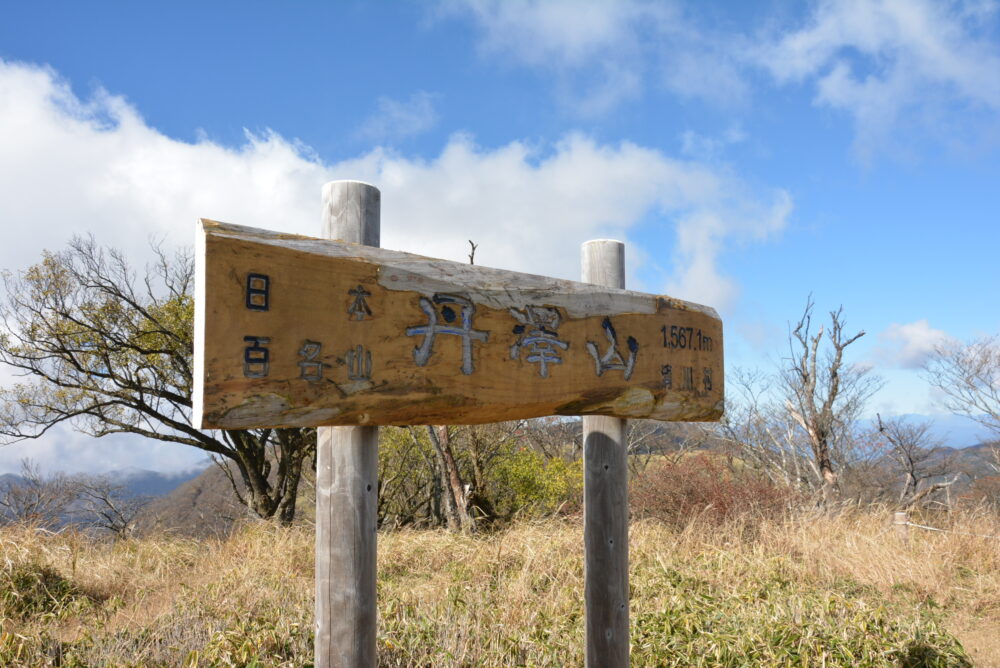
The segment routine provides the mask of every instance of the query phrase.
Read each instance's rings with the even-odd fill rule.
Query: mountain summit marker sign
[[[596,415],[690,421],[718,420],[723,408],[723,337],[721,320],[713,309],[667,297],[452,262],[355,244],[292,235],[205,220],[199,222],[196,263],[194,423],[201,428],[239,429],[256,427],[350,425],[469,424],[554,415]]]
[[[316,567],[315,664],[317,668],[373,668],[377,664],[376,609],[378,425],[473,423],[552,415],[583,415],[585,636],[587,668],[625,668],[629,662],[628,529],[626,419],[630,417],[669,420],[716,420],[723,408],[722,325],[713,309],[666,297],[625,291],[624,244],[611,240],[591,240],[582,245],[582,283],[478,267],[379,249],[381,194],[375,185],[342,179],[323,185],[323,240],[202,220],[196,237],[194,425],[204,429],[316,426]]]

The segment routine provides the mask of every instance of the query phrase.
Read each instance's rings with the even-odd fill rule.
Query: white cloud
[[[744,317],[737,320],[737,332],[756,354],[763,355],[771,354],[776,350],[780,350],[780,344],[787,335],[787,330],[783,329],[778,324],[759,315],[748,317]],[[727,349],[727,356],[730,354]]]
[[[668,283],[667,291],[680,297],[725,308],[733,303],[738,296],[739,290],[735,282],[720,270],[717,263],[725,245],[734,242],[764,241],[783,230],[794,206],[790,195],[782,190],[776,191],[769,203],[743,197],[727,190],[739,184],[718,182],[719,189],[714,195],[718,204],[700,207],[680,217],[677,222],[677,246],[675,252],[675,265],[678,269],[675,278]]]
[[[680,136],[682,153],[698,160],[709,161],[716,159],[727,147],[745,142],[747,138],[746,134],[738,123],[727,128],[724,132],[717,136],[704,135],[690,130],[684,131]]]
[[[657,21],[673,12],[670,5],[628,0],[618,2],[567,0],[457,0],[443,3],[447,11],[471,13],[483,31],[483,49],[500,53],[529,65],[581,66],[598,57],[629,43],[638,22],[652,19]]]
[[[681,98],[698,99],[720,107],[744,105],[751,96],[749,69],[760,65],[780,84],[802,83],[813,87],[815,105],[844,111],[855,121],[855,151],[865,160],[881,149],[900,154],[912,151],[915,140],[931,139],[953,149],[967,149],[1000,139],[996,116],[1000,106],[1000,48],[995,37],[997,3],[983,0],[822,0],[808,4],[802,24],[776,29],[738,31],[724,26],[710,10],[676,1],[626,0],[440,0],[438,13],[470,20],[479,31],[481,52],[499,61],[533,68],[552,77],[567,109],[586,117],[607,114],[629,100],[641,97],[649,87],[660,87]]]
[[[944,344],[952,340],[945,332],[931,327],[925,318],[910,323],[902,324],[894,323],[879,334],[879,345],[876,349],[876,354],[885,363],[907,369],[919,369],[938,345]]]
[[[739,106],[750,98],[750,88],[745,79],[739,49],[733,48],[733,44],[742,40],[733,36],[713,36],[705,35],[692,25],[688,25],[674,35],[668,48],[661,56],[663,82],[668,90],[684,98],[700,99],[721,107]]]
[[[579,277],[579,246],[585,240],[608,235],[626,239],[636,224],[662,226],[666,240],[674,229],[677,241],[631,253],[629,259],[672,255],[669,285],[676,296],[722,307],[737,294],[737,286],[719,270],[718,258],[731,244],[764,240],[784,227],[792,204],[783,190],[758,196],[732,174],[697,162],[672,158],[656,150],[626,143],[605,146],[584,135],[571,135],[552,146],[533,146],[517,141],[495,148],[479,148],[470,137],[454,136],[433,159],[412,158],[382,148],[336,164],[325,164],[307,148],[272,133],[247,136],[244,145],[230,149],[203,138],[191,144],[167,137],[145,123],[139,113],[122,98],[101,91],[82,101],[51,70],[0,61],[0,215],[6,239],[0,247],[0,268],[19,269],[39,258],[43,248],[60,249],[72,234],[92,233],[99,242],[126,250],[140,267],[149,256],[147,240],[153,236],[177,244],[191,244],[198,217],[303,234],[318,234],[321,183],[336,178],[360,179],[377,184],[382,191],[382,241],[385,247],[464,261],[469,238],[479,244],[476,263],[573,279]],[[86,463],[58,450],[66,466],[86,467]],[[51,441],[33,444],[57,456]],[[661,286],[634,286],[657,292]]]
[[[742,78],[736,52],[728,47],[729,41],[710,36],[687,17],[678,3],[646,0],[443,0],[439,7],[444,14],[470,17],[482,33],[481,51],[502,60],[554,73],[567,107],[584,116],[604,115],[628,99],[639,97],[649,81],[679,95],[725,105],[744,101],[749,90]]]
[[[954,132],[954,124],[939,125],[955,109],[988,124],[1000,108],[1000,51],[995,41],[986,35],[996,9],[995,3],[971,2],[934,2],[927,0],[848,0],[839,2],[825,1],[816,5],[805,27],[785,33],[753,50],[751,57],[764,65],[779,82],[810,82],[816,86],[815,103],[843,110],[853,115],[857,128],[856,148],[864,158],[894,136],[900,125],[920,128],[923,133]]]
[[[435,96],[425,91],[420,91],[410,96],[407,101],[400,101],[387,97],[380,97],[377,101],[377,111],[364,122],[357,133],[359,137],[377,142],[403,139],[423,133],[433,127],[438,122],[438,115],[434,105]]]
[[[482,264],[574,279],[579,277],[576,248],[587,239],[604,236],[627,238],[630,226],[650,217],[674,228],[677,236],[672,248],[642,249],[647,257],[671,253],[672,278],[665,287],[675,296],[726,308],[739,292],[733,281],[721,272],[716,260],[732,242],[763,241],[785,227],[792,201],[785,191],[775,191],[767,202],[758,200],[737,178],[694,162],[672,159],[655,150],[626,143],[615,146],[600,145],[582,135],[569,135],[546,157],[519,141],[494,150],[482,150],[465,137],[455,137],[436,160],[422,161],[387,155],[362,167],[362,178],[378,183],[383,193],[383,244],[434,256],[463,259],[468,238],[480,245],[476,260]]]
[[[0,156],[0,212],[5,234],[0,251],[0,267],[22,267],[45,248],[60,248],[72,235],[93,232],[101,241],[112,242],[141,261],[148,256],[148,237],[163,237],[174,243],[193,243],[194,223],[200,216],[237,220],[260,226],[279,226],[287,220],[316,220],[316,185],[329,175],[323,167],[305,155],[302,149],[273,134],[261,136],[248,135],[244,146],[231,150],[207,141],[190,144],[174,140],[147,126],[136,110],[122,98],[99,91],[90,99],[81,102],[51,70],[0,62],[0,135],[4,144]]]

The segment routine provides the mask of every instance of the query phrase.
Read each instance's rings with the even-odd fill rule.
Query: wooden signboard
[[[713,309],[665,297],[464,264],[347,243],[290,235],[204,220],[197,235],[194,422],[200,429],[333,425],[468,424],[552,415],[592,415],[694,421],[719,419],[723,406],[723,342],[721,321]]]

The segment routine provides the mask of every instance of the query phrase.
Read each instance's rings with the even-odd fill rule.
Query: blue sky
[[[871,365],[888,383],[871,403],[871,412],[933,414],[941,409],[916,369],[932,345],[949,337],[963,340],[1000,331],[998,248],[1000,215],[1000,11],[996,2],[875,1],[722,3],[447,0],[440,2],[4,3],[0,35],[0,214],[5,234],[0,267],[17,270],[80,231],[126,249],[142,262],[150,235],[190,244],[198,216],[306,234],[318,233],[320,184],[335,177],[368,180],[383,189],[382,245],[462,261],[472,238],[481,264],[570,278],[579,276],[579,243],[611,235],[628,242],[629,288],[668,294],[717,307],[726,322],[728,366],[773,368],[786,350],[787,323],[797,319],[810,292],[820,315],[843,304],[848,326],[868,334],[850,349],[852,363]],[[154,452],[126,440],[94,446],[64,433],[46,443],[3,449],[0,468],[12,469],[25,453],[101,468],[108,462],[176,467],[193,457],[161,446]]]

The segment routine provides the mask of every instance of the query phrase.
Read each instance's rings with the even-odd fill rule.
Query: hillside
[[[170,493],[155,499],[144,509],[138,523],[139,531],[145,533],[163,531],[178,535],[198,537],[227,536],[241,520],[254,520],[255,516],[239,501],[225,472],[219,466],[212,464],[200,474],[175,488]],[[312,484],[312,472],[307,470],[300,485],[296,519],[307,522],[315,516],[315,497]],[[239,475],[234,471],[234,479],[239,480]]]
[[[1000,464],[995,457],[994,450],[1000,446],[1000,442],[995,441],[952,450],[952,455],[955,459],[957,470],[963,471],[973,478],[977,478],[990,475],[997,475],[998,472],[995,467]]]
[[[215,536],[228,535],[237,520],[247,516],[246,507],[240,503],[223,471],[217,466],[211,465],[195,477],[178,486],[169,493],[154,499],[144,510],[138,523],[139,531],[146,533],[155,530],[191,536]]]

